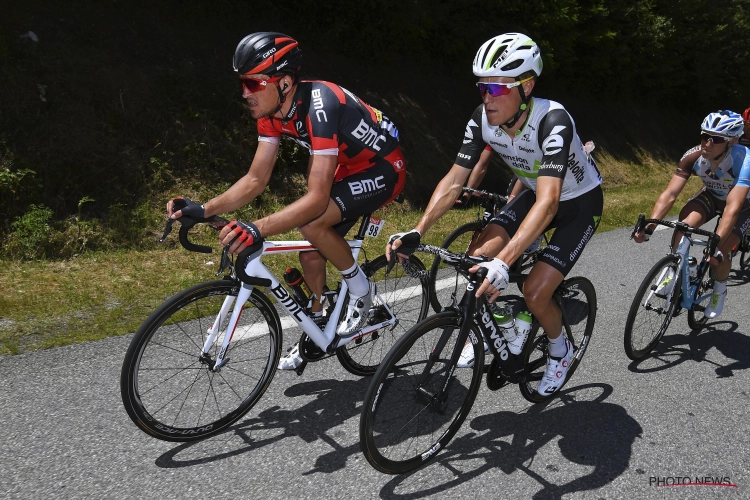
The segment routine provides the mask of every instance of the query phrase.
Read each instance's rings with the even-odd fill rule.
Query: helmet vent
[[[500,68],[504,71],[508,71],[517,68],[522,65],[524,61],[522,60],[517,59],[502,67]]]

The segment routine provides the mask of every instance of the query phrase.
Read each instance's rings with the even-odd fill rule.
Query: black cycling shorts
[[[726,200],[719,199],[704,187],[694,196],[688,201],[683,209],[694,210],[689,207],[690,204],[697,204],[705,222],[709,221],[719,214],[723,213],[726,204]],[[741,239],[743,235],[750,227],[750,201],[745,199],[731,232],[736,235]],[[681,213],[682,217],[688,215]]]
[[[402,192],[405,181],[406,175],[405,163],[399,147],[384,158],[373,159],[371,166],[365,170],[346,177],[333,183],[330,197],[340,209],[343,220],[332,227],[337,233],[343,236],[348,232],[361,216],[370,214],[395,199]]]
[[[603,211],[603,196],[601,185],[573,199],[561,201],[556,214],[544,232],[554,228],[555,230],[545,250],[540,255],[538,260],[548,264],[567,276],[597,228]],[[508,203],[489,223],[497,225],[505,229],[509,236],[513,237],[522,222],[536,201],[536,194],[531,190],[525,190]]]

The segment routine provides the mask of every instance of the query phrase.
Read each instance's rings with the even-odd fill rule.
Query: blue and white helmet
[[[537,77],[541,75],[543,65],[538,45],[526,35],[519,33],[507,33],[493,38],[484,43],[478,51],[473,62],[473,72],[478,77],[489,77],[493,76],[517,78],[528,71],[533,71]]]
[[[728,110],[724,110],[709,114],[703,121],[700,131],[715,134],[727,137],[739,137],[743,135],[744,131],[744,122],[741,116],[734,112]]]

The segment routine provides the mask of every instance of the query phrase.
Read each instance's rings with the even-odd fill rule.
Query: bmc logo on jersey
[[[327,117],[325,112],[322,108],[324,107],[323,101],[320,89],[314,89],[311,94],[312,96],[314,109],[316,110],[315,115],[319,123],[323,121],[327,122]],[[322,119],[320,118],[322,114]]]
[[[348,182],[352,195],[357,195],[368,192],[374,191],[385,188],[385,184],[383,182],[384,176],[379,176],[374,179],[364,179],[360,181]]]
[[[554,127],[550,135],[546,137],[542,145],[544,155],[553,155],[558,153],[562,150],[563,144],[563,140],[559,133],[563,131],[567,127],[558,125]]]

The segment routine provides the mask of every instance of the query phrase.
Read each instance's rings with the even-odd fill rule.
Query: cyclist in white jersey
[[[731,269],[731,249],[737,245],[750,224],[750,150],[737,144],[739,138],[743,133],[743,120],[739,114],[729,111],[721,111],[707,115],[701,126],[701,144],[687,151],[679,162],[677,170],[665,190],[658,199],[652,211],[651,218],[660,219],[666,216],[691,175],[699,175],[705,186],[685,204],[679,215],[679,220],[697,228],[723,211],[722,218],[716,232],[721,238],[715,254],[709,259],[715,278],[711,301],[705,312],[706,317],[715,318],[722,312],[727,292],[726,281]],[[633,236],[639,244],[648,239],[647,234],[653,231],[655,225],[648,225],[645,230]],[[657,292],[675,278],[670,272],[658,287]],[[682,235],[676,231],[672,241],[673,247]]]
[[[561,312],[552,299],[553,293],[580,256],[583,249],[597,228],[603,206],[600,175],[593,160],[585,152],[570,116],[560,103],[531,97],[536,79],[541,73],[542,63],[539,47],[527,36],[517,33],[509,33],[491,39],[480,47],[473,64],[483,102],[473,113],[468,123],[461,148],[453,166],[436,188],[421,220],[413,230],[392,236],[386,250],[388,255],[394,249],[400,257],[405,257],[419,244],[420,238],[453,204],[469,174],[487,145],[499,154],[525,187],[487,226],[470,251],[475,255],[487,255],[495,258],[480,265],[488,269],[487,278],[477,292],[477,296],[486,293],[493,302],[508,285],[508,268],[545,230],[556,228],[547,248],[531,271],[524,285],[524,295],[529,310],[536,316],[550,339],[547,369],[538,390],[543,396],[554,393],[564,382],[573,352],[572,346],[562,335]],[[473,355],[468,346],[458,366],[472,366]]]
[[[744,133],[739,139],[738,143],[746,147],[750,147],[750,108],[747,108],[742,115],[744,123]]]

